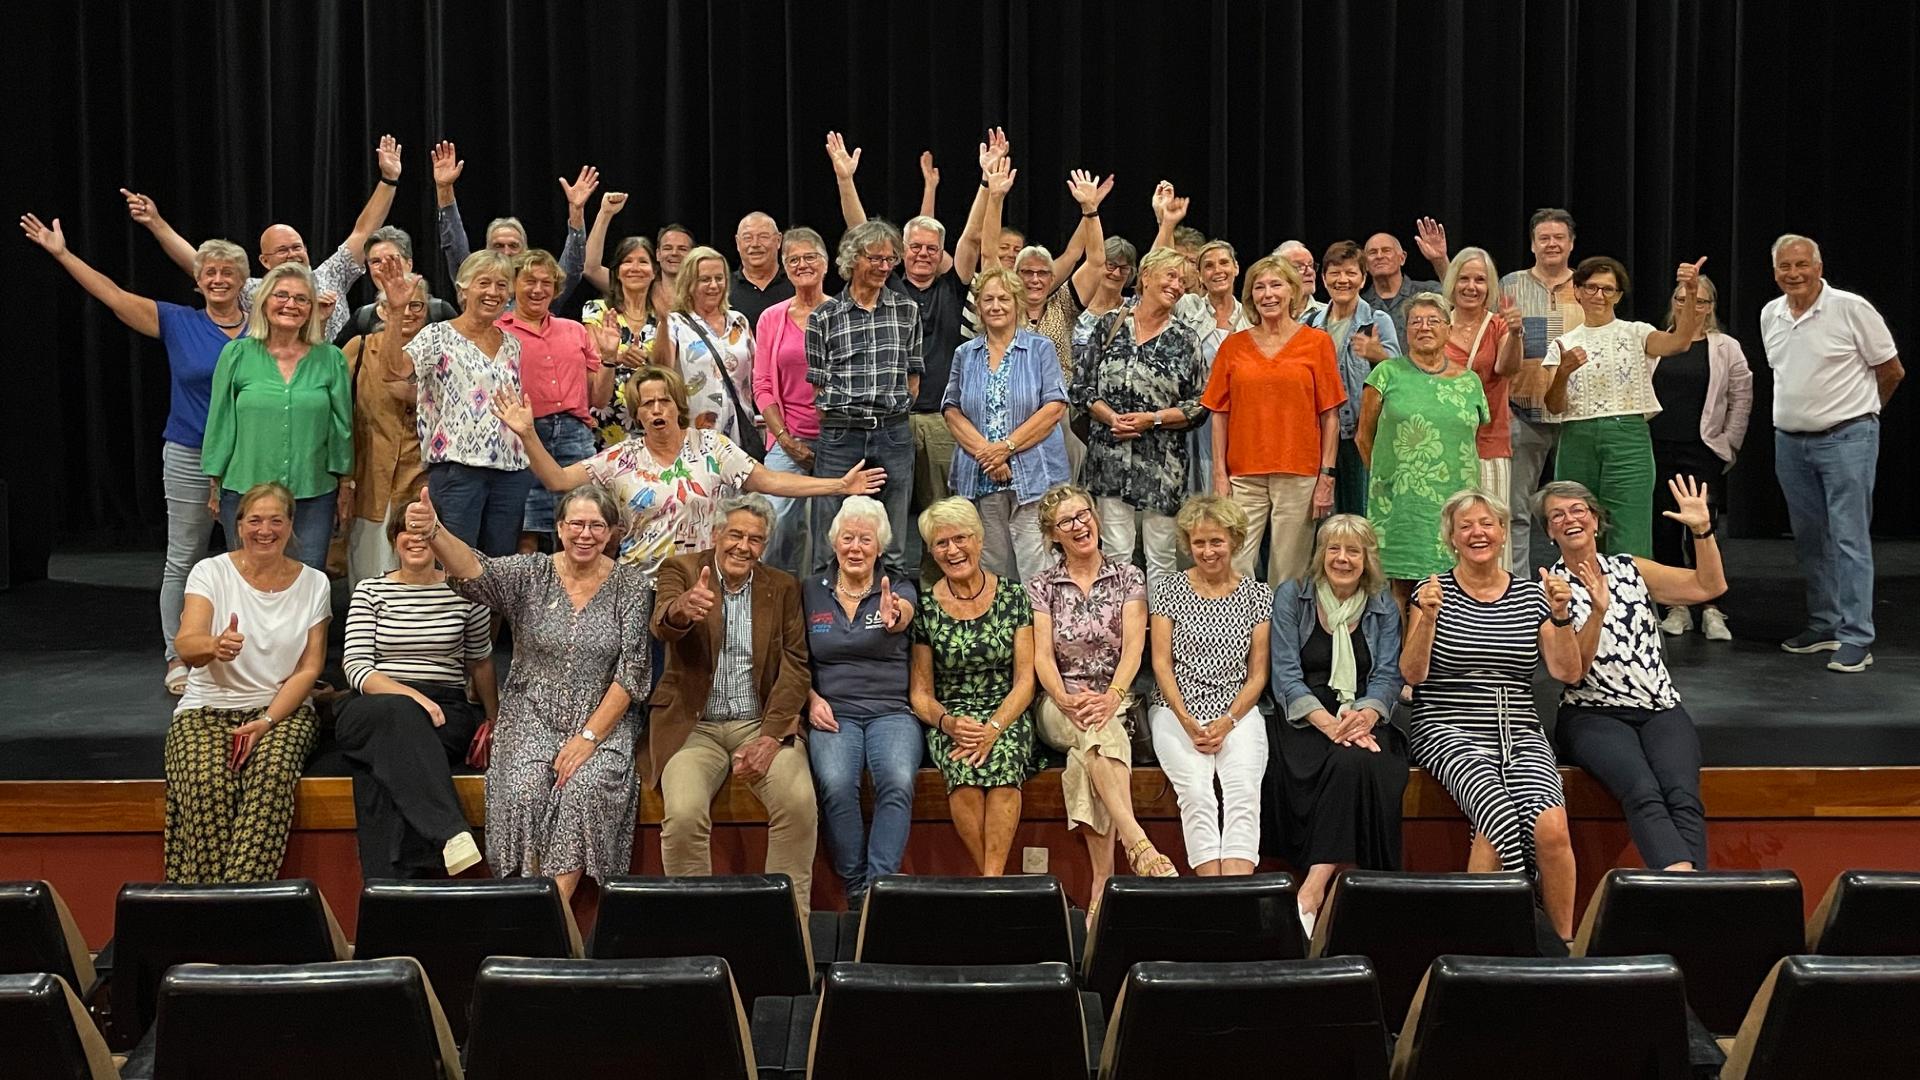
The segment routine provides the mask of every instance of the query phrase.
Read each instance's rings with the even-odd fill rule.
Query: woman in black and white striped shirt
[[[451,592],[426,540],[404,531],[405,507],[388,522],[387,534],[401,565],[397,571],[362,581],[353,592],[346,624],[343,669],[357,695],[336,706],[336,739],[351,768],[363,879],[425,877],[441,868],[454,875],[481,861],[452,781],[451,766],[461,761],[484,766],[490,725],[498,710],[487,609]],[[481,704],[469,703],[465,687],[470,675]]]
[[[1536,875],[1543,905],[1562,939],[1573,938],[1575,866],[1555,755],[1534,710],[1531,683],[1535,664],[1544,658],[1549,674],[1565,683],[1578,683],[1584,673],[1580,647],[1571,624],[1569,583],[1542,570],[1540,582],[1517,578],[1499,565],[1508,540],[1509,510],[1497,499],[1472,488],[1453,495],[1441,509],[1442,536],[1457,557],[1453,569],[1422,584],[1415,594],[1401,660],[1402,674],[1414,688],[1411,745],[1416,762],[1439,779],[1468,817],[1473,836],[1468,868],[1472,873],[1523,869]]]

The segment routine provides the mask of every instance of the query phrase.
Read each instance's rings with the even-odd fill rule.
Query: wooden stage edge
[[[1702,770],[1703,799],[1709,820],[1920,819],[1920,767],[1863,767],[1859,768],[1711,768]],[[159,833],[164,825],[164,782],[159,780],[112,781],[0,781],[0,835],[27,835]],[[302,831],[353,830],[355,822],[350,778],[314,777],[299,782],[293,828]],[[1616,821],[1623,817],[1618,803],[1582,769],[1562,769],[1571,818]],[[1459,819],[1461,813],[1439,783],[1420,769],[1411,770],[1403,811],[1406,820]],[[1160,769],[1136,769],[1133,780],[1136,814],[1142,821],[1178,821],[1176,800]],[[1022,817],[1034,821],[1063,819],[1060,770],[1046,770],[1027,782]],[[764,810],[745,786],[729,779],[713,803],[715,824],[746,824],[766,821]],[[948,820],[944,787],[936,770],[923,770],[918,778],[914,809],[915,821]],[[478,775],[455,778],[470,823],[484,825],[484,784]],[[643,791],[640,824],[659,824],[662,809],[657,791]]]

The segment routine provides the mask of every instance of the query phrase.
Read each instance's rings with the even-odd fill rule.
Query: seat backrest
[[[1088,1070],[1085,1020],[1071,967],[1063,962],[1012,965],[949,966],[837,963],[825,975],[809,1053],[808,1080],[863,1080],[874,1077],[910,1077],[914,1080],[979,1080],[984,1076],[1018,1077],[1022,1080],[1085,1080]]]
[[[1433,960],[1443,954],[1520,957],[1540,955],[1534,928],[1533,886],[1523,873],[1439,874],[1347,870],[1338,875],[1316,922],[1312,956],[1365,956],[1371,960],[1380,991],[1383,1018],[1390,1029],[1397,1030]]]
[[[153,1080],[337,1080],[344,1077],[379,1077],[397,1080],[460,1080],[459,1057],[422,968],[409,958],[288,965],[180,965],[169,972],[161,982],[154,1054]]]
[[[493,958],[481,966],[474,988],[473,1029],[467,1047],[467,1080],[512,1080],[553,1075],[674,1077],[678,1080],[751,1080],[756,1070],[745,1011],[723,958],[709,956],[656,959],[584,960]]]
[[[49,973],[61,977],[73,991],[84,993],[94,980],[95,972],[85,944],[63,900],[48,882],[36,880],[0,882],[0,974]]]
[[[1140,963],[1131,970],[1110,1018],[1100,1065],[1100,1080],[1148,1080],[1175,1076],[1234,1077],[1269,1075],[1284,1061],[1288,1075],[1310,1076],[1320,1080],[1386,1080],[1389,1064],[1387,1034],[1371,967],[1363,957],[1345,957],[1326,960],[1285,960],[1244,963]]]
[[[794,996],[811,993],[814,969],[791,880],[784,874],[707,877],[614,876],[602,885],[598,912],[587,953],[595,959],[719,956],[726,960],[742,999],[749,1003],[764,995]]]
[[[1799,878],[1789,870],[1688,872],[1614,869],[1605,874],[1590,904],[1574,946],[1574,954],[1607,957],[1664,954],[1674,957],[1685,976],[1688,1000],[1702,1024],[1717,1037],[1734,1034],[1770,968],[1782,957],[1803,950],[1803,900]]]
[[[1194,962],[1232,962],[1301,959],[1306,956],[1292,877],[1279,873],[1244,876],[1159,878],[1119,876],[1108,879],[1088,940],[1083,968],[1083,986],[1101,996],[1103,1007],[1110,1012],[1132,966],[1143,961]]]
[[[1423,1077],[1579,1077],[1585,1080],[1682,1080],[1689,1075],[1684,986],[1679,968],[1667,957],[1589,958],[1501,958],[1449,956],[1437,958],[1415,998],[1396,1048],[1393,1071],[1394,1080],[1418,1080]]]
[[[1783,1080],[1809,1078],[1920,1076],[1920,957],[1831,957],[1799,955],[1787,957],[1775,965],[1752,1004],[1720,1074],[1723,1080]]]
[[[889,874],[872,882],[863,908],[856,958],[861,963],[940,965],[1002,965],[1056,962],[1071,964],[1074,960],[1067,899],[1058,879],[1048,875],[992,877],[928,877]]]
[[[0,974],[0,1075],[61,1080],[117,1080],[118,1075],[106,1045],[73,992],[58,975],[43,973]]]
[[[465,1043],[474,977],[488,956],[578,958],[582,953],[577,925],[551,877],[519,878],[370,881],[362,889],[354,954],[359,960],[409,955],[419,961],[429,977],[457,1042]]]
[[[1838,874],[1808,923],[1806,952],[1830,956],[1920,956],[1920,872],[1848,870]]]
[[[322,894],[311,880],[291,879],[266,882],[226,884],[172,884],[130,883],[122,887],[116,903],[114,972],[110,990],[116,1047],[129,1048],[155,1020],[159,984],[168,970],[178,964],[303,964],[345,959],[345,943]]]

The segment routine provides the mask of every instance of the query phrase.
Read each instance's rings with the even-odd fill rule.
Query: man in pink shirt
[[[561,466],[572,465],[595,452],[589,407],[605,407],[611,399],[618,339],[616,330],[601,341],[580,322],[550,315],[550,306],[560,294],[565,275],[552,255],[543,249],[531,249],[514,258],[514,307],[496,321],[496,325],[519,340],[521,355],[520,379],[535,416],[535,430],[543,446]],[[523,516],[522,553],[538,550],[538,536],[555,532],[554,493],[537,487],[529,493]]]

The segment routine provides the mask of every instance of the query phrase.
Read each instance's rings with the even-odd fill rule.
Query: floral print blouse
[[[715,505],[730,493],[740,491],[757,464],[745,451],[714,430],[687,430],[678,456],[664,467],[648,449],[638,435],[583,461],[591,479],[606,486],[625,505],[632,520],[621,546],[620,562],[637,566],[647,587],[651,587],[661,562],[676,554],[710,549]]]
[[[1137,566],[1105,558],[1095,577],[1090,593],[1083,592],[1060,561],[1031,579],[1026,587],[1035,614],[1046,613],[1053,621],[1052,643],[1036,642],[1036,647],[1051,647],[1067,693],[1079,693],[1089,689],[1104,690],[1111,682],[1119,663],[1124,642],[1124,607],[1129,601],[1146,601],[1145,573]]]
[[[590,408],[597,449],[604,449],[621,444],[628,435],[640,431],[625,401],[624,390],[635,370],[622,366],[615,373],[615,386],[608,406]],[[659,323],[650,314],[637,323],[626,314],[615,310],[604,300],[592,300],[583,307],[581,321],[588,326],[604,325],[607,318],[612,317],[618,326],[621,346],[638,345],[650,354]]]
[[[1069,395],[1075,408],[1085,411],[1100,400],[1117,412],[1143,412],[1174,408],[1185,414],[1189,428],[1208,413],[1198,402],[1207,380],[1207,372],[1193,328],[1170,316],[1164,329],[1144,344],[1136,342],[1132,310],[1123,307],[1098,321],[1075,362]],[[1188,462],[1186,430],[1162,427],[1128,440],[1115,439],[1109,427],[1093,423],[1085,460],[1082,482],[1094,496],[1118,498],[1135,509],[1168,515],[1176,513],[1186,494]]]
[[[491,397],[504,389],[519,393],[519,339],[502,331],[500,348],[491,357],[446,321],[426,325],[404,348],[414,365],[417,384],[417,432],[424,466],[444,462],[511,471],[529,467],[521,439],[491,413]]]
[[[698,315],[676,311],[668,320],[680,372],[685,378],[693,428],[711,428],[735,441],[754,436],[754,432],[737,432],[733,400],[741,400],[749,414],[754,413],[751,385],[753,334],[743,312],[728,309],[725,334],[718,333]],[[715,357],[708,341],[719,347],[720,355]]]

